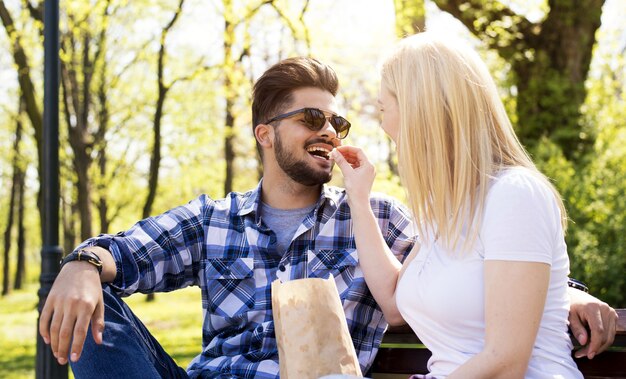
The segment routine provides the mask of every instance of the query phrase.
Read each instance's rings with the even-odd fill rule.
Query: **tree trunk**
[[[232,79],[235,63],[233,60],[233,43],[235,39],[235,28],[236,24],[233,21],[234,14],[232,0],[223,0],[224,14],[224,32],[223,36],[224,42],[224,61],[225,73],[224,77],[225,101],[224,148],[225,167],[224,196],[233,191],[233,184],[235,152],[233,145],[235,138],[233,106],[238,92],[233,89],[234,84]]]
[[[603,0],[583,0],[575,2],[568,0],[548,0],[550,10],[545,20],[533,23],[515,13],[498,1],[434,0],[439,8],[450,13],[457,18],[473,33],[490,47],[498,52],[502,58],[511,63],[517,92],[517,133],[524,145],[531,148],[545,135],[561,147],[566,156],[570,159],[582,156],[593,143],[593,138],[585,133],[580,122],[580,108],[586,96],[585,81],[588,74],[596,32],[600,25]],[[505,29],[500,27],[504,23],[510,26]],[[494,29],[499,31],[497,35],[492,34]]]
[[[163,107],[167,91],[162,82],[162,67],[160,67],[159,78],[159,93],[157,101],[154,121],[153,126],[154,136],[153,141],[153,145],[150,163],[148,186],[148,194],[142,212],[142,218],[146,218],[150,216],[152,208],[158,187],[158,183],[161,155],[161,123],[163,111]]]
[[[166,53],[166,41],[168,33],[175,24],[181,14],[183,5],[185,0],[180,0],[178,7],[168,24],[162,29],[160,42],[160,46],[157,63],[157,75],[158,93],[153,124],[154,136],[149,172],[148,195],[142,213],[143,218],[149,217],[150,215],[158,187],[158,183],[161,155],[161,127],[164,105],[170,86],[164,84],[164,72]]]
[[[9,283],[10,281],[10,252],[12,239],[11,233],[13,225],[13,221],[15,204],[15,197],[17,190],[17,160],[14,156],[12,181],[10,193],[10,198],[8,210],[7,223],[4,234],[4,255],[3,278],[2,296],[7,295],[10,291]],[[18,140],[16,132],[16,142]]]
[[[12,164],[13,168],[13,174],[11,180],[11,184],[9,204],[7,218],[7,223],[4,234],[4,258],[2,295],[4,296],[10,292],[10,251],[12,243],[12,231],[16,206],[15,205],[16,196],[19,196],[18,201],[23,208],[24,176],[24,171],[21,166],[20,157],[20,146],[23,128],[20,118],[24,111],[26,104],[24,96],[20,96],[20,100],[16,122],[15,141],[14,139]],[[18,237],[18,251],[19,249],[19,235]],[[23,214],[23,209],[21,211],[20,218]]]
[[[76,244],[76,233],[74,220],[74,216],[73,205],[65,201],[63,196],[61,202],[62,207],[61,218],[62,223],[63,227],[63,251],[69,252],[73,251]]]
[[[61,76],[63,109],[68,129],[68,138],[73,153],[72,162],[76,177],[77,200],[80,222],[80,236],[82,240],[86,240],[93,235],[91,225],[92,216],[91,211],[91,186],[89,176],[89,171],[92,161],[90,152],[92,145],[88,140],[87,124],[91,99],[89,91],[85,92],[82,88],[88,84],[79,84],[78,75],[71,63],[61,63]],[[74,42],[70,36],[65,36],[65,53],[75,50]],[[88,50],[89,41],[86,36],[83,41],[86,45],[81,47]],[[88,58],[83,55],[83,65],[88,66]],[[85,75],[83,82],[91,79]],[[88,70],[84,66],[82,70]]]
[[[98,183],[98,211],[100,227],[100,233],[108,233],[109,229],[108,208],[108,203],[105,186],[106,186],[106,181],[102,179],[107,177],[107,157],[105,148],[106,144],[104,140],[108,122],[108,108],[105,93],[100,92],[100,104],[102,108],[99,117],[99,129],[98,136],[99,146],[97,154],[98,169],[101,180]]]
[[[94,106],[91,87],[93,82],[94,72],[96,63],[103,59],[105,50],[104,43],[108,22],[110,1],[105,1],[102,10],[102,21],[97,27],[99,31],[96,35],[88,22],[73,26],[61,37],[62,52],[70,58],[61,64],[61,81],[63,92],[62,98],[67,125],[69,142],[73,153],[73,167],[76,174],[77,202],[80,220],[80,236],[83,241],[93,236],[92,225],[92,187],[89,172],[93,159],[92,155],[95,137],[95,133],[90,132],[90,112]]]
[[[24,202],[25,188],[25,172],[20,168],[20,174],[18,178],[18,196],[17,207],[18,217],[17,228],[18,226],[17,235],[17,263],[14,281],[14,290],[22,289],[22,284],[26,277],[26,265],[25,242],[25,235],[26,233],[24,225],[24,216],[25,206]]]
[[[161,127],[164,105],[170,86],[164,84],[164,71],[166,52],[166,39],[169,32],[180,16],[185,0],[180,0],[178,7],[169,23],[162,30],[157,65],[158,96],[155,111],[153,126],[154,133],[153,146],[150,163],[148,189],[148,194],[141,217],[146,218],[150,216],[158,188],[158,184],[161,155]],[[146,299],[149,302],[154,300],[154,293],[149,293]]]
[[[233,103],[232,99],[228,98],[226,100],[225,130],[224,147],[224,153],[226,164],[225,171],[224,196],[233,191],[234,164],[235,159],[234,140],[234,127]]]

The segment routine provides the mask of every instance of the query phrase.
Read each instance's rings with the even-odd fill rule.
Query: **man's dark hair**
[[[315,87],[327,91],[336,96],[338,89],[338,80],[335,71],[329,66],[315,59],[306,57],[296,57],[283,60],[270,67],[256,82],[253,87],[252,120],[253,136],[255,127],[280,113],[290,105],[293,100],[292,94],[294,90],[305,87]],[[257,149],[261,155],[261,150],[257,140]]]

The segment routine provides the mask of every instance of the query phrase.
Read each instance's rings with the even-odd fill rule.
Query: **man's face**
[[[332,178],[333,163],[328,159],[328,155],[334,147],[340,145],[340,141],[336,137],[336,132],[328,121],[320,131],[313,131],[304,123],[304,114],[298,114],[291,117],[273,123],[275,132],[274,147],[277,164],[292,180],[304,185],[311,186],[326,183]],[[293,94],[293,103],[281,113],[285,113],[307,107],[337,113],[337,108],[335,100],[331,93],[317,88],[308,87],[295,90]]]

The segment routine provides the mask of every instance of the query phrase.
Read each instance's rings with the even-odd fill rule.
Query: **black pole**
[[[42,189],[43,195],[43,222],[42,226],[43,244],[41,252],[41,267],[38,312],[40,314],[60,267],[59,262],[62,256],[62,250],[59,244],[59,142],[59,0],[45,0],[44,5],[44,90],[43,135],[43,162],[39,162],[43,167]],[[36,370],[36,379],[66,379],[68,375],[67,366],[60,365],[54,357],[49,346],[44,343],[41,336],[37,331]]]

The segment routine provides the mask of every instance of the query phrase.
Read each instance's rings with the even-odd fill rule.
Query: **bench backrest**
[[[430,351],[426,349],[408,326],[388,328],[372,368],[372,373],[403,374],[427,374],[427,362],[431,355]],[[613,378],[626,378],[626,309],[617,309],[619,317],[615,341],[610,349],[590,360],[586,358],[574,359],[586,379]]]

